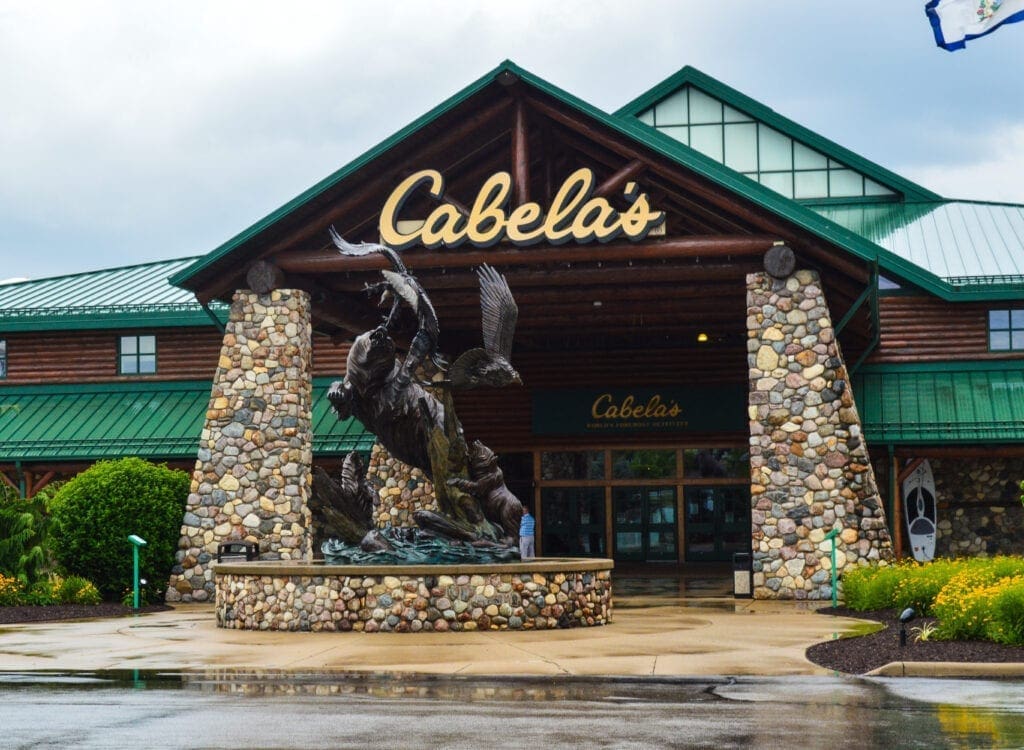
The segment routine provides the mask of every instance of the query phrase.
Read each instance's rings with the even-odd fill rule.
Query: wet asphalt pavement
[[[1011,681],[813,677],[690,679],[558,678],[466,678],[388,675],[299,674],[223,670],[200,673],[0,673],[0,746],[7,748],[403,748],[576,747],[617,748],[683,747],[732,748],[963,748],[1024,746],[1024,684]]]

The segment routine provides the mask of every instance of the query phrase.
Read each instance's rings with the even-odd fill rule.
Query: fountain
[[[219,561],[214,568],[217,620],[219,627],[261,630],[427,632],[537,629],[602,625],[611,620],[611,560],[547,558],[521,560],[516,546],[522,503],[506,486],[495,454],[480,441],[467,444],[451,398],[452,390],[522,383],[510,360],[518,309],[504,277],[486,265],[479,269],[484,347],[469,350],[447,364],[437,350],[439,331],[437,316],[425,290],[405,266],[397,252],[382,244],[349,245],[332,230],[332,237],[341,252],[348,255],[384,254],[393,268],[382,271],[383,281],[369,289],[394,299],[382,324],[357,336],[350,350],[344,380],[333,385],[327,395],[338,418],[356,417],[394,458],[420,470],[433,484],[438,512],[420,509],[413,514],[415,528],[373,527],[373,492],[360,455],[349,453],[337,478],[316,469],[309,506],[314,524],[327,539],[322,545],[323,563],[291,560]],[[403,303],[416,315],[417,328],[404,359],[397,356],[391,328]],[[425,373],[433,369],[439,376],[427,380]]]

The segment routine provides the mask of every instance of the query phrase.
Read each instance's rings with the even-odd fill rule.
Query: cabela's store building
[[[1016,488],[1024,469],[1024,206],[948,200],[808,130],[697,70],[685,68],[610,115],[507,61],[206,256],[0,287],[0,476],[25,495],[99,457],[134,454],[180,463],[197,472],[176,573],[182,598],[202,599],[202,571],[218,541],[243,535],[260,542],[264,556],[296,557],[310,547],[302,517],[266,500],[267,483],[246,482],[257,463],[285,467],[294,498],[308,493],[310,461],[330,468],[349,450],[371,451],[373,436],[330,415],[322,392],[342,374],[350,340],[381,322],[381,308],[363,291],[387,266],[383,256],[343,257],[331,246],[329,226],[352,242],[388,242],[430,295],[440,322],[440,350],[450,358],[482,343],[477,267],[488,263],[506,276],[520,309],[511,358],[525,385],[457,392],[454,400],[468,439],[480,439],[500,454],[508,485],[536,510],[539,553],[686,564],[752,552],[755,596],[817,598],[829,595],[829,532],[836,530],[839,567],[909,554],[931,530],[939,556],[1020,550],[1022,512]],[[401,520],[430,493],[375,447],[373,464],[383,497],[380,520]],[[272,329],[265,347],[238,348],[252,326]],[[274,377],[285,383],[275,399],[252,399]],[[415,321],[403,318],[395,339],[408,343]],[[296,404],[296,412],[273,423],[276,404]]]

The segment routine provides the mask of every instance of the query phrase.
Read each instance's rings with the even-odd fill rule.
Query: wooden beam
[[[33,484],[31,492],[26,492],[28,499],[34,496],[51,482],[56,475],[55,471],[51,470],[46,472],[43,476],[37,479]]]
[[[645,170],[645,163],[638,159],[634,159],[612,175],[599,185],[593,195],[600,197],[606,197],[623,186],[627,182],[636,178]]]
[[[901,485],[926,459],[920,457],[911,460],[909,463],[900,470],[897,476],[897,483]]]
[[[903,534],[903,514],[901,482],[894,482],[893,515],[894,551],[897,559],[902,559],[904,553]],[[898,458],[894,455],[892,459],[892,464],[890,468],[894,476],[899,476],[899,468]]]
[[[0,478],[3,482],[16,491],[20,493],[20,488],[18,484],[9,477],[5,471],[0,471]]]
[[[745,276],[759,269],[757,261],[753,257],[735,262],[677,263],[659,262],[647,265],[620,266],[600,265],[576,265],[569,268],[507,268],[502,271],[515,292],[522,288],[618,286],[623,283],[623,275],[628,274],[629,285],[637,286],[649,283],[675,284],[706,283],[720,281],[736,284],[742,293],[745,289]],[[429,294],[454,290],[474,295],[478,290],[478,281],[473,273],[440,273],[424,270],[417,272],[417,277]],[[358,292],[365,285],[365,276],[354,275],[347,277],[333,276],[330,283],[337,291]]]
[[[514,122],[512,133],[512,153],[511,157],[516,205],[522,205],[530,201],[529,178],[529,172],[528,133],[526,117],[526,108],[522,99],[518,98],[515,105]]]
[[[403,257],[408,267],[416,269],[439,268],[468,268],[486,263],[493,266],[528,265],[581,262],[645,261],[662,259],[758,256],[766,251],[777,238],[772,236],[744,235],[730,236],[713,235],[676,238],[638,243],[618,243],[603,245],[534,246],[529,248],[504,247],[482,250],[451,250],[427,253],[406,253]],[[335,252],[311,251],[279,255],[274,261],[282,268],[293,273],[324,273],[377,270],[389,267],[387,259],[378,254],[359,257],[342,256]]]

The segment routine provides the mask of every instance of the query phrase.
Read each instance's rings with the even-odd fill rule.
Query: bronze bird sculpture
[[[440,369],[447,365],[438,353],[439,325],[437,316],[433,306],[421,284],[408,270],[398,253],[394,249],[382,244],[370,243],[352,244],[343,239],[333,226],[328,229],[333,243],[342,254],[352,256],[364,256],[376,253],[384,255],[392,265],[393,270],[383,269],[381,272],[385,280],[382,284],[366,287],[370,291],[379,290],[381,286],[388,287],[393,297],[392,305],[384,324],[385,328],[390,329],[401,302],[405,302],[418,318],[417,332],[410,346],[410,366],[414,367],[428,356]]]
[[[459,389],[470,389],[483,386],[502,387],[513,383],[522,385],[521,377],[510,362],[513,338],[518,316],[518,309],[505,278],[493,268],[485,264],[477,272],[480,284],[482,319],[482,328],[484,347],[471,349],[458,356],[447,370],[445,379],[433,382],[429,385]]]

